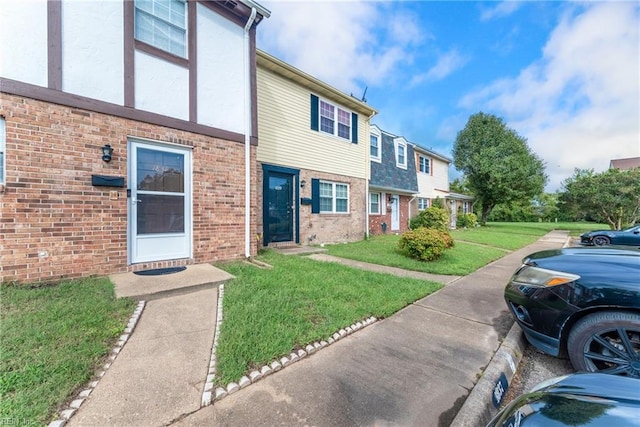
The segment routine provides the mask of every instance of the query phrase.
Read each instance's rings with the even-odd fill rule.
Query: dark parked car
[[[640,378],[640,250],[632,248],[624,249],[608,247],[578,247],[538,252],[530,255],[523,260],[523,264],[515,273],[506,287],[504,295],[508,306],[530,343],[540,350],[552,356],[568,355],[574,368],[579,371],[612,373]]]
[[[631,245],[640,247],[640,225],[635,225],[635,226],[622,230],[598,230],[585,233],[580,236],[581,244],[588,245],[602,246],[607,245]]]
[[[631,378],[593,373],[581,373],[551,379],[539,384],[529,393],[524,394],[515,399],[494,417],[487,427],[566,426],[619,427],[640,426],[640,380]]]

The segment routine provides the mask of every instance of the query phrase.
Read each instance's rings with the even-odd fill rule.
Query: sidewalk
[[[490,361],[513,322],[504,302],[502,294],[507,281],[526,255],[539,250],[561,248],[568,234],[561,232],[551,232],[540,240],[448,285],[438,292],[414,303],[392,316],[350,335],[317,353],[228,397],[179,420],[171,425],[182,426],[308,425],[327,426],[449,426]]]
[[[168,275],[144,277],[128,273],[111,276],[117,295],[147,301],[133,332],[114,360],[67,423],[63,419],[55,425],[76,426],[158,426],[167,425],[185,415],[200,409],[211,356],[217,315],[218,285],[234,276],[207,264],[187,266],[185,271]]]

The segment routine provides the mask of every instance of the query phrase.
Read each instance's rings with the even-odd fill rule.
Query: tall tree
[[[493,208],[498,204],[531,199],[542,192],[547,179],[544,169],[544,162],[530,150],[525,139],[506,126],[502,119],[490,114],[480,112],[471,116],[464,129],[458,133],[453,150],[454,166],[464,173],[468,186],[482,207],[480,223],[484,225]]]
[[[602,173],[597,174],[592,170],[575,169],[573,176],[563,182],[563,191],[560,198],[564,205],[565,209],[569,210],[600,222],[607,222],[612,229],[620,229],[624,226],[633,224],[640,221],[640,168],[628,171],[622,171],[615,169],[610,169]]]

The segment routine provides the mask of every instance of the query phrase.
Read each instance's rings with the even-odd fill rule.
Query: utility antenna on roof
[[[365,103],[367,102],[366,98],[366,94],[368,87],[369,86],[366,86],[363,95],[361,99],[361,101]]]

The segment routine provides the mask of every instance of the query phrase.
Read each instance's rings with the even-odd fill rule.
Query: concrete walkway
[[[234,277],[210,265],[202,264],[187,267],[184,272],[158,276],[141,276],[130,273],[112,276],[117,295],[148,300],[133,333],[106,372],[81,406],[65,425],[70,426],[158,426],[167,425],[179,418],[200,408],[211,355],[216,324],[218,285]]]
[[[271,426],[275,425],[302,426],[449,426],[513,323],[503,298],[503,289],[524,256],[532,252],[563,247],[567,237],[565,232],[551,232],[540,240],[448,285],[436,293],[418,301],[390,317],[361,330],[306,358],[266,378],[176,422],[175,426]]]

